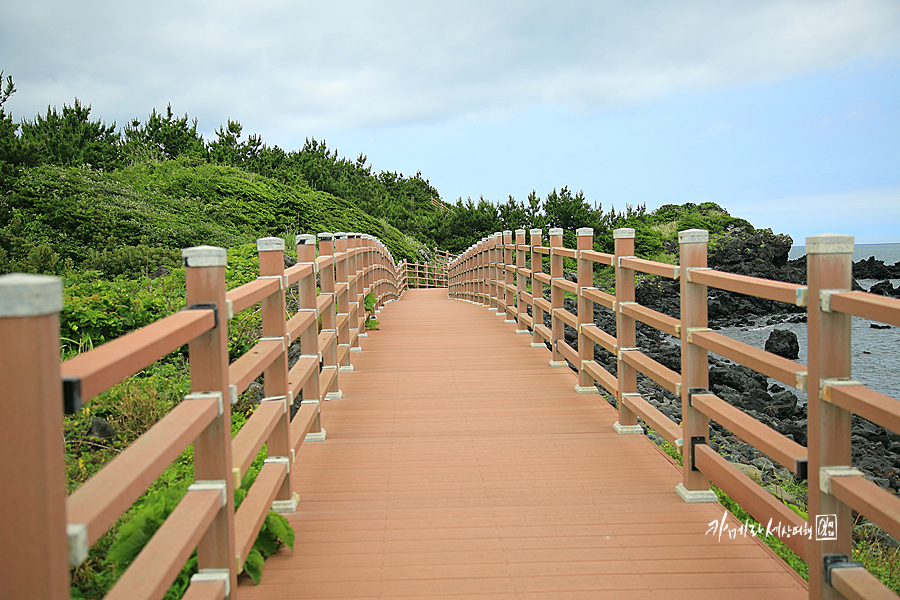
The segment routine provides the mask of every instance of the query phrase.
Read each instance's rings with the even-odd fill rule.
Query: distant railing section
[[[432,288],[444,288],[449,286],[448,269],[451,262],[457,257],[447,251],[434,249],[433,254],[434,261],[430,262],[409,262],[405,260],[399,264],[400,277],[403,282],[404,289]]]
[[[68,568],[84,561],[90,548],[188,445],[193,444],[195,484],[108,594],[107,598],[161,598],[196,547],[200,574],[192,579],[187,598],[237,598],[236,581],[269,510],[292,513],[299,500],[288,475],[302,442],[324,440],[319,407],[322,400],[340,397],[339,372],[352,370],[350,353],[360,350],[359,338],[365,337],[366,295],[374,294],[374,310],[403,293],[394,260],[382,243],[369,235],[319,233],[316,257],[316,235],[296,235],[298,264],[285,270],[283,238],[258,239],[260,274],[256,280],[226,292],[226,250],[205,245],[183,250],[188,308],[60,364],[58,312],[62,309],[62,282],[54,277],[17,274],[0,277],[0,335],[6,342],[0,350],[0,380],[4,385],[0,410],[0,514],[0,560],[8,574],[2,585],[11,598],[69,598]],[[63,404],[69,411],[185,344],[189,344],[191,391],[180,404],[66,499],[62,435]],[[228,322],[232,315],[260,303],[263,334],[255,346],[232,363],[228,362]],[[232,441],[231,404],[261,374],[264,378],[264,399]],[[265,443],[269,456],[237,512],[233,492]],[[300,310],[286,320],[285,289],[296,285]],[[288,348],[299,339],[301,358],[289,369]]]
[[[807,238],[808,287],[721,272],[707,268],[708,233],[702,229],[679,232],[681,264],[677,266],[634,257],[634,229],[615,230],[615,254],[593,252],[593,232],[589,227],[577,230],[577,248],[563,248],[563,229],[550,229],[549,246],[542,246],[542,229],[532,229],[527,243],[525,230],[507,231],[484,238],[450,264],[449,297],[485,306],[531,339],[531,347],[551,349],[550,367],[571,365],[578,373],[577,393],[597,393],[600,385],[616,399],[619,417],[613,428],[620,434],[642,434],[639,418],[683,453],[683,480],[675,490],[687,502],[715,502],[718,498],[709,488],[711,480],[762,523],[780,523],[795,534],[781,540],[810,565],[810,597],[877,598],[894,595],[860,565],[850,561],[852,541],[852,510],[858,511],[896,538],[900,538],[900,499],[871,482],[851,466],[850,418],[853,413],[900,433],[900,401],[870,390],[850,377],[850,314],[900,326],[900,300],[851,290],[853,236],[824,235]],[[808,367],[714,332],[707,327],[708,286],[806,307],[808,311]],[[803,447],[709,392],[708,357],[710,350],[808,394],[808,447]],[[714,420],[809,483],[809,522],[791,510],[708,446],[710,419]],[[680,280],[680,320],[635,303],[635,273]],[[636,348],[636,320],[681,339],[681,373],[675,373]],[[682,399],[682,424],[674,423],[638,393],[636,376],[639,371]],[[592,286],[595,263],[615,268],[616,294],[612,295]],[[594,303],[614,311],[616,318],[615,337],[594,324]],[[596,343],[617,357],[615,377],[593,358]],[[564,261],[567,257],[577,263],[576,282],[565,278]],[[577,331],[577,349],[572,349],[565,341],[566,326]],[[566,293],[577,301],[577,315],[564,307]],[[544,315],[550,315],[550,327],[544,325]]]

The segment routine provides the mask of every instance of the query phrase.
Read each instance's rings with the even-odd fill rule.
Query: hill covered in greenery
[[[200,243],[229,247],[267,236],[289,236],[301,232],[354,231],[378,236],[398,259],[421,260],[433,247],[459,252],[495,231],[558,227],[566,230],[566,245],[574,245],[574,230],[585,225],[595,229],[595,250],[612,251],[614,228],[634,227],[638,255],[665,259],[679,230],[694,227],[706,228],[714,235],[737,229],[752,231],[752,226],[713,203],[664,206],[651,213],[643,206],[606,209],[564,186],[541,197],[534,191],[523,202],[511,197],[503,202],[467,198],[447,203],[421,173],[374,172],[363,153],[354,159],[341,158],[322,141],[307,139],[302,149],[289,151],[265,144],[258,134],[244,137],[241,123],[230,120],[216,130],[215,139],[206,141],[197,131],[197,120],[175,115],[170,105],[164,113],[153,110],[145,120],[134,119],[119,129],[91,117],[91,108],[78,101],[17,122],[2,107],[16,88],[8,77],[0,95],[0,272],[23,271],[61,274],[73,268],[97,270],[108,276],[132,275],[177,263],[179,249]]]

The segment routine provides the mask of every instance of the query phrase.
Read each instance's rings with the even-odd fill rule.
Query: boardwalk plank
[[[619,436],[611,429],[617,415],[599,396],[575,394],[576,375],[568,368],[549,368],[549,351],[529,347],[530,337],[513,334],[515,326],[483,308],[446,299],[446,290],[413,290],[381,312],[382,329],[361,341],[365,352],[351,355],[355,371],[339,375],[344,398],[325,403],[322,417],[329,436],[324,443],[303,445],[291,474],[302,501],[289,519],[296,532],[295,551],[282,550],[267,561],[260,586],[241,583],[241,599],[336,598],[594,598],[806,598],[804,582],[752,536],[720,540],[706,531],[724,512],[719,504],[684,504],[674,492],[681,470],[643,436]]]

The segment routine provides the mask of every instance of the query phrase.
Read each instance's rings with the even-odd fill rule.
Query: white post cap
[[[530,235],[542,235],[543,231],[542,229],[538,228],[534,228],[529,230]]]
[[[318,233],[318,239],[324,241],[331,241],[333,238],[333,234],[329,232],[320,232],[322,233]]]
[[[283,251],[285,248],[285,243],[283,238],[277,237],[268,237],[264,238],[257,239],[257,247],[258,251]]]
[[[613,235],[614,239],[633,239],[635,236],[635,230],[632,228],[618,228],[613,231]]]
[[[337,232],[333,234],[335,239],[345,239],[348,235],[347,233],[343,232]]]
[[[518,229],[514,231],[517,236],[520,235],[524,235],[526,234],[526,230],[524,229]]]
[[[0,318],[19,317],[36,317],[60,312],[63,307],[63,289],[62,280],[56,277],[45,275],[15,273],[0,276]],[[13,339],[6,342],[14,342]]]
[[[182,249],[182,253],[183,263],[185,267],[224,267],[227,263],[227,254],[224,248],[205,245]]]
[[[552,236],[563,235],[563,230],[564,229],[556,227],[558,228],[550,228],[549,233]]]
[[[837,234],[818,234],[820,235],[808,236],[806,239],[806,254],[852,254],[854,247],[854,236]]]
[[[512,236],[513,233],[512,230],[504,230],[502,233],[503,236]]]
[[[699,229],[687,229],[679,232],[679,244],[708,243],[709,235],[707,230]]]
[[[576,230],[576,235],[580,237],[581,236],[593,236],[593,228],[588,227],[584,227]]]
[[[295,236],[295,244],[299,245],[314,244],[317,236],[310,234],[299,234]]]

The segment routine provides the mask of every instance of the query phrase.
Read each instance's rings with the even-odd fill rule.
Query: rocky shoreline
[[[798,443],[806,445],[807,408],[794,392],[756,372],[710,353],[709,364],[710,389],[721,398]],[[716,269],[751,276],[796,283],[806,283],[806,258],[787,260],[792,241],[789,236],[774,234],[769,230],[756,230],[748,234],[737,230],[710,247],[709,266]],[[900,493],[900,433],[889,431],[854,415],[852,421],[853,465],[863,471],[870,480],[896,494]],[[806,308],[710,289],[709,326],[714,329],[806,322]],[[780,484],[793,478],[791,473],[713,421],[710,446],[747,474],[782,496]],[[673,371],[680,372],[680,343],[678,339],[638,322],[636,329],[637,346],[647,355]],[[642,281],[636,288],[636,300],[641,304],[678,319],[680,291],[678,282],[654,278]],[[643,375],[638,375],[638,392],[676,424],[681,422],[681,399]],[[853,264],[854,279],[893,279],[900,278],[900,263],[892,266],[872,258]],[[776,345],[765,349],[792,358],[797,356],[796,335],[782,331],[769,340]],[[609,334],[615,335],[616,325],[614,312],[595,305],[594,322]],[[616,374],[616,358],[599,345],[595,345],[595,359],[611,373]],[[900,296],[887,280],[872,291]],[[573,348],[578,344],[574,329],[566,327],[566,340]],[[566,299],[566,309],[576,312],[575,301]],[[650,434],[659,444],[664,440],[658,435]],[[854,280],[854,289],[861,289]]]

